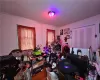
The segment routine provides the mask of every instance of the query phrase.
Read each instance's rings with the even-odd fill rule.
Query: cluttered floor
[[[98,79],[95,78],[98,76],[99,76],[99,71],[96,72],[100,67],[95,63],[92,64],[89,60],[87,56],[76,55],[69,52],[70,47],[66,46],[64,47],[65,51],[63,51],[63,54],[64,56],[61,55],[62,53],[57,52],[57,54],[54,49],[50,54],[45,52],[40,54],[40,50],[37,50],[33,53],[37,53],[32,55],[33,51],[32,49],[32,53],[30,55],[28,54],[29,50],[27,52],[28,55],[25,55],[25,54],[26,51],[22,51],[18,50],[17,51],[15,50],[11,53],[17,53],[17,55],[18,55],[18,51],[20,51],[19,53],[21,54],[23,53],[24,55],[19,56],[14,56],[14,54],[12,56],[11,54],[6,56],[1,56],[1,59],[0,64],[2,64],[1,68],[0,69],[0,73],[2,70],[2,74],[0,74],[0,80],[6,80],[4,79],[11,80],[100,80],[100,78]],[[65,54],[68,52],[70,54]],[[68,49],[68,50],[65,49],[69,48]],[[82,51],[78,50],[79,51],[81,52]],[[38,53],[38,56],[37,54]]]
[[[42,71],[32,77],[32,80],[47,80],[46,77],[47,73],[46,75],[46,70],[45,67]]]

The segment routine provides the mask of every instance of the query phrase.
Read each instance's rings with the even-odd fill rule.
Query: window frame
[[[55,40],[55,30],[49,29],[47,29],[46,32],[47,36],[46,34],[46,46],[48,46],[48,32],[53,32],[54,34],[54,42]]]
[[[33,33],[34,36],[34,40],[33,38],[34,42],[34,44],[33,44],[35,49],[36,45],[36,32],[34,27],[30,27],[21,25],[17,25],[17,30],[18,42],[18,46],[20,50],[21,48],[21,28],[24,28],[33,30],[34,34]],[[25,48],[25,50],[26,50],[26,49]]]

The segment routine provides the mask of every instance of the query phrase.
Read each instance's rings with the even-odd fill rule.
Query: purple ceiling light
[[[55,12],[53,11],[49,11],[48,14],[51,18],[52,17],[55,15]]]

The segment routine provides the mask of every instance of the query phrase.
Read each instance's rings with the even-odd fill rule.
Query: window
[[[46,45],[50,45],[51,43],[55,41],[55,30],[53,30],[47,29],[47,36]]]
[[[18,25],[17,29],[18,27],[18,37],[19,47],[21,50],[34,49],[36,45],[36,39],[35,32],[35,28],[29,27]]]

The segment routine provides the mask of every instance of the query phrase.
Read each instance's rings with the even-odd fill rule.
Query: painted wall
[[[99,45],[100,47],[100,37],[99,28],[100,18],[100,14],[95,16],[79,21],[71,24],[70,24],[63,26],[62,26],[55,31],[57,31],[57,35],[60,35],[60,31],[61,29],[70,28],[72,31],[76,29],[84,28],[89,27],[93,27],[94,26],[95,27],[95,31],[97,35],[97,37],[94,42],[95,44],[94,46],[96,50],[98,47]],[[73,38],[72,39],[68,39],[68,41],[71,47],[72,47],[72,44],[74,40],[72,40]],[[64,39],[65,35],[61,35],[61,38],[64,43]],[[74,35],[76,35],[75,33]],[[87,35],[87,34],[86,33],[86,35]],[[73,37],[73,36],[72,35],[72,37]],[[89,37],[89,36],[88,35],[88,37]],[[97,43],[95,43],[95,42],[96,42]],[[81,47],[81,46],[80,45],[80,47]]]
[[[45,24],[39,23],[35,21],[28,19],[17,16],[15,16],[7,14],[2,13],[2,14],[0,12],[0,18],[1,18],[1,15],[2,17],[2,19],[1,19],[0,20],[2,21],[2,24],[0,24],[0,31],[1,29],[0,34],[1,34],[0,39],[0,43],[1,41],[0,45],[1,49],[0,47],[0,55],[4,55],[9,54],[10,51],[14,49],[18,48],[18,44],[17,29],[17,24],[22,25],[28,26],[31,27],[35,27],[36,31],[36,44],[39,45],[37,44],[42,44],[42,46],[45,46],[46,42],[46,29],[52,29],[56,30],[56,35],[59,35],[61,29],[70,28],[72,29],[70,30],[74,30],[76,28],[78,29],[80,27],[88,27],[86,26],[94,24],[96,29],[96,33],[98,37],[97,36],[96,43],[97,41],[96,45],[96,49],[100,44],[100,38],[99,27],[100,19],[100,15],[97,15],[83,20],[76,22],[72,24],[67,25],[59,27],[59,29],[57,26],[57,28],[54,26]],[[66,35],[64,35],[62,37],[61,35],[61,39],[63,40],[64,43],[64,37]],[[69,44],[72,44],[72,40],[70,39],[67,41],[71,43]]]
[[[10,51],[14,49],[18,48],[18,42],[17,29],[17,25],[19,25],[17,24],[31,27],[35,27],[36,31],[36,45],[41,44],[43,45],[41,46],[45,46],[46,44],[46,29],[51,29],[56,30],[56,27],[54,26],[45,24],[39,23],[35,21],[28,19],[17,16],[15,16],[7,14],[2,13],[2,25],[1,29],[2,37],[1,41],[2,43],[1,44],[2,48],[1,46],[1,51],[2,55],[10,54],[9,53]]]

